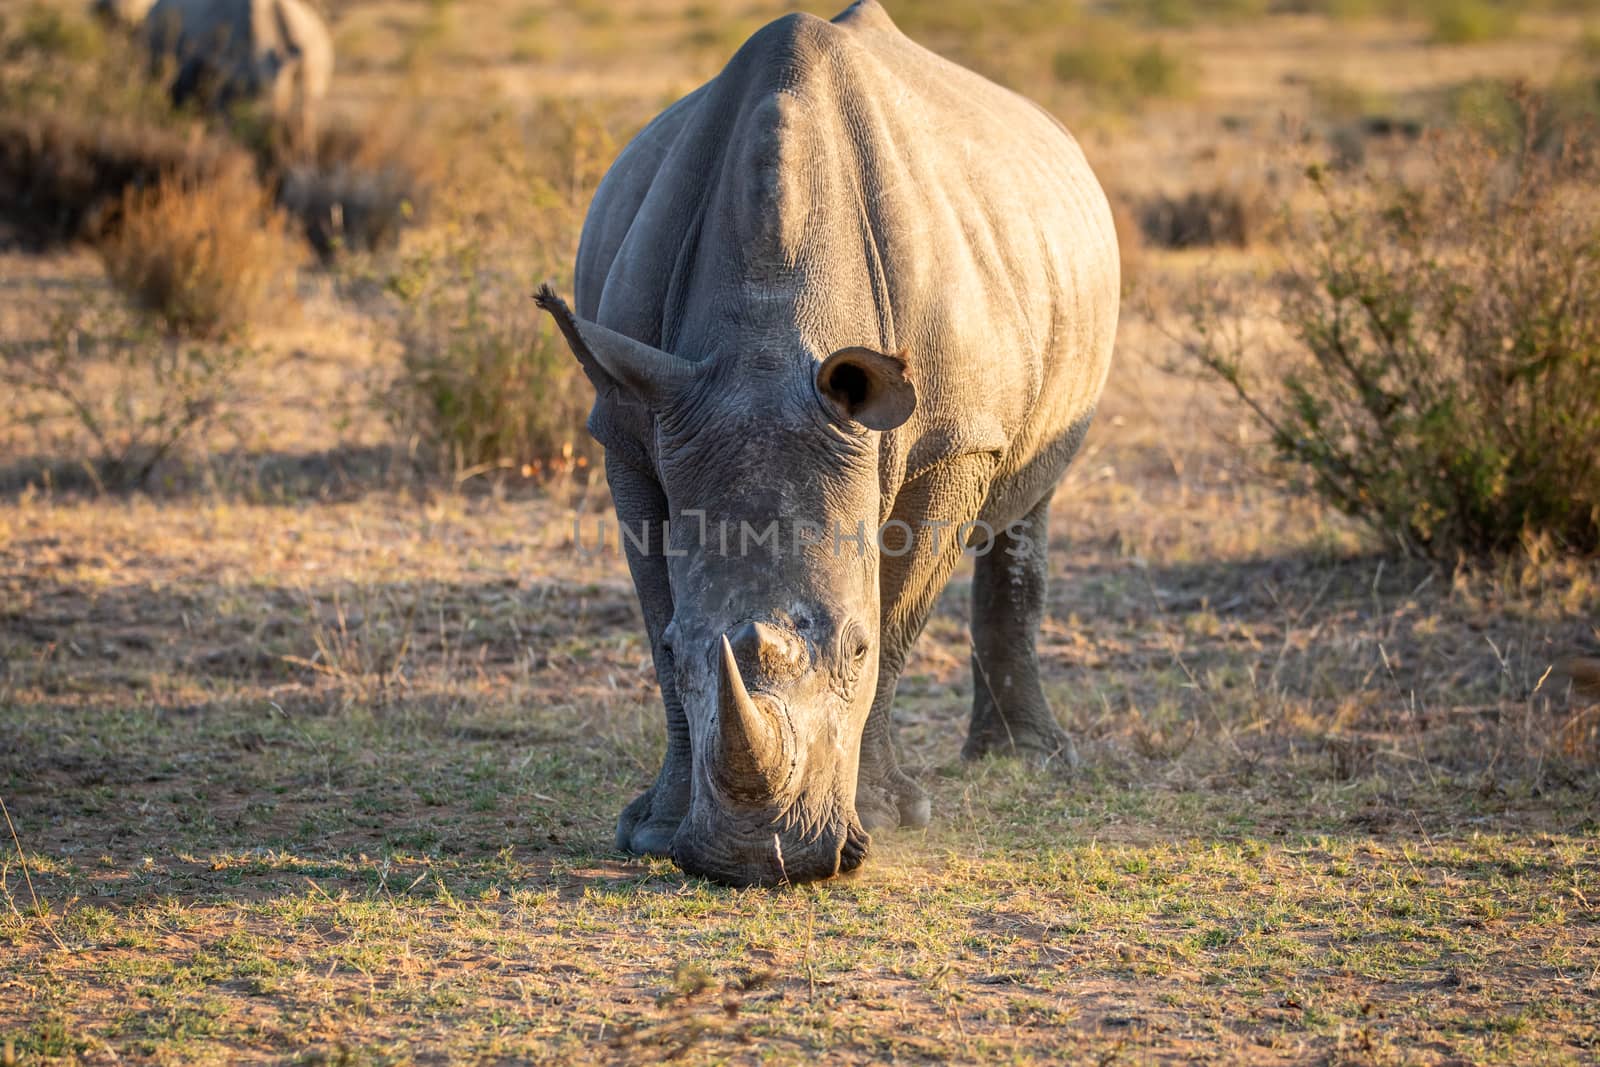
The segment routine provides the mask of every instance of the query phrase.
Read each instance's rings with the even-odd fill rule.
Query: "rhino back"
[[[576,281],[581,314],[686,358],[732,358],[754,362],[815,359],[852,344],[906,352],[919,397],[917,415],[896,434],[896,449],[911,467],[953,451],[992,449],[1006,455],[1015,441],[1049,441],[1061,429],[1084,421],[1103,381],[1115,325],[1118,283],[1115,238],[1105,198],[1070,134],[1033,103],[923,49],[902,35],[875,2],[857,4],[831,23],[801,14],[779,19],[754,35],[715,80],[663,113],[624,151],[602,184],[584,230]]]
[[[176,50],[179,55],[202,54],[214,59],[248,56],[255,44],[255,0],[156,0],[146,19],[146,30],[152,47]]]
[[[286,69],[298,78],[308,107],[326,96],[334,64],[332,38],[323,20],[305,0],[156,0],[146,17],[144,30],[148,46],[158,56],[172,55],[192,75],[197,69],[216,79],[227,92],[251,96],[269,91]]]

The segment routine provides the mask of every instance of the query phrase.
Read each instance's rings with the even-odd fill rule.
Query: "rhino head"
[[[877,687],[879,632],[880,433],[909,419],[917,400],[902,358],[865,348],[846,348],[819,359],[767,352],[690,362],[576,317],[546,288],[539,296],[600,391],[615,391],[613,402],[648,407],[653,420],[656,468],[670,516],[670,539],[650,547],[666,555],[673,605],[657,660],[686,712],[692,752],[691,805],[670,845],[671,858],[686,871],[732,885],[769,885],[825,878],[860,866],[870,842],[856,815],[855,795],[862,737]]]

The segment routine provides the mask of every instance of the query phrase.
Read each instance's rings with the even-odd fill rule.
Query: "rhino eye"
[[[841,644],[847,660],[851,665],[859,665],[869,651],[869,643],[865,631],[859,624],[851,623],[847,627],[843,635]]]

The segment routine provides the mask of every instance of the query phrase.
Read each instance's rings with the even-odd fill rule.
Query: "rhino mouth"
[[[709,827],[701,831],[687,820],[672,843],[672,859],[686,873],[732,887],[772,887],[824,880],[860,868],[870,849],[870,837],[853,817],[840,827],[810,838],[784,834],[777,829],[766,833],[744,830],[720,833]]]

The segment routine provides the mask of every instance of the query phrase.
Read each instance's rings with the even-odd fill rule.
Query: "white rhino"
[[[625,541],[666,710],[668,746],[657,782],[621,814],[617,843],[630,852],[669,855],[687,871],[741,886],[824,878],[862,863],[870,831],[928,822],[929,798],[896,762],[890,705],[907,654],[965,548],[983,546],[972,587],[974,696],[965,754],[1016,754],[1071,764],[1074,747],[1045,700],[1034,642],[1045,606],[1047,514],[1056,483],[1081,442],[1108,370],[1120,299],[1117,246],[1108,202],[1072,136],[1041,108],[907,40],[874,0],[862,0],[832,22],[792,14],[755,33],[716,79],[663,112],[623,152],[601,184],[584,226],[575,274],[576,311],[547,288],[540,294],[598,391],[589,429],[606,448],[606,469],[619,521],[645,539]]]
[[[214,103],[225,107],[239,99],[265,100],[275,118],[309,145],[315,133],[316,113],[328,89],[335,60],[331,36],[321,17],[303,0],[95,0],[96,12],[131,26],[140,26],[154,57],[175,60],[178,71],[171,91],[177,104],[205,92]]]

